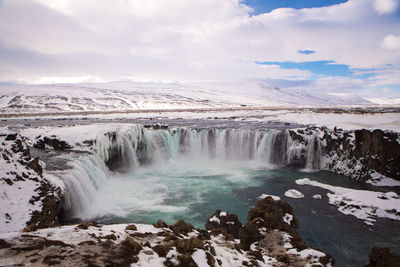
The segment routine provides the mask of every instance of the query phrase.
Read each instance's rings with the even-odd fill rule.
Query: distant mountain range
[[[188,84],[176,83],[172,84],[160,83],[119,82],[103,83],[68,84],[34,85],[14,85],[8,84],[0,85],[0,113],[7,113],[86,111],[125,110],[146,109],[162,109],[236,107],[243,106],[264,107],[269,106],[273,107],[284,106],[321,106],[344,105],[371,105],[370,101],[356,95],[344,94],[313,93],[303,90],[279,89],[261,81],[247,81],[245,82],[193,83]]]

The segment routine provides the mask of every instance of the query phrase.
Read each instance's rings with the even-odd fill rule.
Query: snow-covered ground
[[[34,113],[76,111],[134,110],[143,109],[160,109],[226,107],[253,106],[261,107],[294,106],[355,105],[369,105],[373,103],[355,95],[339,95],[320,93],[310,93],[299,90],[287,90],[276,88],[262,81],[255,80],[243,82],[231,82],[184,84],[179,83],[173,84],[121,82],[105,83],[50,85],[0,85],[0,113]]]
[[[363,220],[367,224],[373,224],[376,220],[376,218],[389,218],[395,220],[400,220],[400,196],[393,192],[385,192],[387,193],[372,191],[351,189],[337,186],[333,186],[308,179],[308,178],[295,180],[298,185],[308,185],[323,188],[333,193],[326,193],[329,199],[329,203],[336,206],[339,211],[347,215],[352,215]]]
[[[11,118],[23,115],[24,118],[63,118],[75,119],[84,118],[104,120],[114,120],[148,118],[153,119],[172,119],[176,118],[209,120],[222,119],[263,123],[268,122],[287,122],[307,125],[326,126],[330,128],[338,127],[347,130],[364,128],[400,131],[400,105],[386,106],[378,105],[357,96],[337,94],[312,94],[302,91],[290,91],[273,87],[261,81],[253,80],[244,82],[233,82],[182,84],[145,83],[123,82],[104,83],[51,85],[0,85],[0,117]]]

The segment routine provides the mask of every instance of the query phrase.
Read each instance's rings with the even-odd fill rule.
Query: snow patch
[[[298,199],[300,198],[304,198],[304,194],[303,194],[299,191],[295,189],[291,189],[287,191],[286,190],[285,195],[286,197]]]
[[[214,216],[209,219],[210,222],[216,222],[216,223],[220,224],[220,219],[214,215]]]
[[[284,217],[283,216],[283,221],[289,225],[291,225],[291,221],[293,220],[293,215],[286,213]]]
[[[365,182],[372,184],[376,186],[388,186],[392,187],[396,186],[400,186],[400,181],[387,177],[381,174],[374,170],[373,171],[372,169],[370,173],[371,179],[369,179]]]
[[[333,193],[326,193],[329,199],[329,203],[336,206],[341,213],[348,215],[352,215],[360,219],[364,220],[365,223],[370,224],[374,223],[376,218],[388,218],[396,220],[400,220],[400,197],[394,192],[381,192],[351,189],[337,186],[333,186],[314,181],[306,178],[296,180],[296,184],[301,185],[309,185],[326,189]]]
[[[257,198],[260,199],[260,200],[265,198],[267,197],[271,197],[273,200],[278,201],[282,199],[278,196],[266,194],[263,194]]]

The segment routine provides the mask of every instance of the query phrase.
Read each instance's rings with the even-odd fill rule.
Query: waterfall
[[[72,161],[72,169],[68,170],[61,176],[66,188],[65,193],[65,208],[70,218],[71,217],[82,217],[82,214],[87,210],[95,196],[97,190],[107,183],[107,178],[109,175],[109,171],[103,160],[98,155],[95,154],[91,155],[86,155]]]
[[[137,168],[144,164],[153,163],[182,157],[186,159],[197,159],[201,158],[210,159],[214,158],[222,160],[255,160],[280,167],[291,167],[313,169],[321,169],[321,142],[316,134],[304,135],[302,140],[288,130],[260,129],[246,129],[188,128],[150,130],[136,124],[130,128],[119,129],[115,132],[106,134],[96,142],[97,152],[111,170],[123,171]]]
[[[96,143],[97,154],[102,158],[108,167],[112,170],[122,171],[128,169],[134,169],[143,164],[158,162],[170,159],[178,159],[182,157],[186,159],[213,158],[224,160],[258,160],[267,163],[271,162],[279,166],[286,166],[286,161],[287,131],[267,130],[259,129],[255,130],[251,129],[235,129],[181,128],[170,130],[163,129],[157,130],[149,130],[139,125],[136,125],[130,128],[120,129],[115,132],[105,134],[103,137],[98,139]]]
[[[297,168],[320,169],[322,165],[322,149],[320,140],[314,131],[306,134],[299,134],[289,130],[261,129],[252,129],[238,128],[234,129],[202,128],[192,128],[186,127],[171,129],[147,129],[140,125],[134,125],[129,127],[125,127],[113,132],[106,133],[96,140],[96,154],[83,156],[73,162],[73,168],[63,178],[66,186],[65,205],[67,211],[73,217],[85,218],[85,214],[100,187],[109,186],[112,181],[112,172],[125,173],[140,170],[141,166],[162,164],[171,160],[178,161],[191,161],[191,164],[207,164],[207,162],[240,161],[244,162],[251,161],[256,162],[257,166],[293,167]]]
[[[321,168],[321,144],[319,140],[318,136],[313,136],[308,140],[307,153],[307,158],[306,169],[310,170],[319,169]]]

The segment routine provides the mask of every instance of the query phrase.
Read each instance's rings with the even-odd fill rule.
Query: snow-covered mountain
[[[179,83],[172,84],[154,83],[121,82],[103,83],[35,85],[0,85],[0,113],[74,111],[88,111],[154,109],[195,108],[254,106],[259,107],[264,106],[305,106],[371,104],[368,100],[352,95],[337,95],[322,93],[312,93],[302,90],[279,89],[261,81],[236,82],[204,83],[183,84]]]

